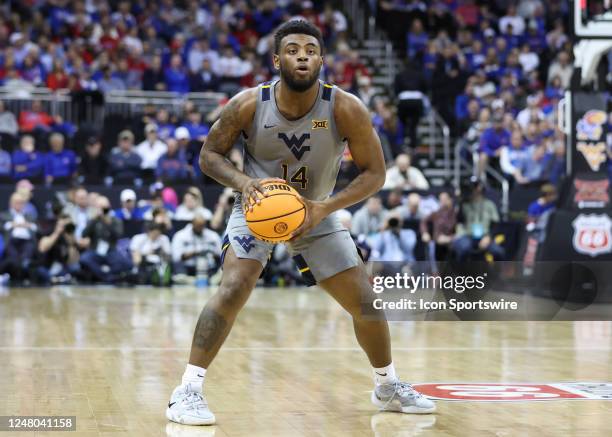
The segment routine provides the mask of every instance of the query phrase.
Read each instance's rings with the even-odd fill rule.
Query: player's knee
[[[218,291],[218,300],[222,306],[230,308],[240,308],[246,301],[251,291],[252,287],[248,279],[238,277],[234,277],[223,281]]]

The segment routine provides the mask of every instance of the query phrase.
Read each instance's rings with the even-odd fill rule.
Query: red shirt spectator
[[[53,71],[48,75],[46,83],[48,88],[54,91],[60,89],[64,89],[68,87],[68,77],[63,70],[62,60],[56,59],[54,63]]]
[[[52,125],[54,120],[53,117],[43,111],[41,102],[37,100],[33,101],[31,110],[25,110],[20,112],[19,119],[19,123],[20,131],[25,132],[31,132],[38,127],[48,128]]]

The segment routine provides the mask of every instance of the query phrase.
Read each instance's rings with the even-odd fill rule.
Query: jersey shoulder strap
[[[267,81],[267,82],[262,83],[260,87],[261,93],[261,100],[262,102],[269,101],[271,98],[271,87],[272,83],[271,81]]]

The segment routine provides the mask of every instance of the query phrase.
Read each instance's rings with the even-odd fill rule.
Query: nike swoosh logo
[[[267,129],[275,127],[277,125],[264,125],[264,128]]]
[[[382,376],[387,376],[387,373],[381,374],[377,372],[375,372],[377,375]]]
[[[175,402],[170,403],[168,404],[168,408],[170,408],[175,404],[177,403]]]
[[[197,374],[198,377],[204,378],[204,375]]]

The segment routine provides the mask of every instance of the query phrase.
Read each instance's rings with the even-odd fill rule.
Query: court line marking
[[[393,347],[394,351],[508,351],[608,351],[612,350],[612,346],[592,347],[558,346],[527,346],[507,347],[501,346],[499,347]],[[0,351],[118,351],[122,352],[139,351],[189,351],[190,347],[134,347],[130,346],[120,347],[70,346],[0,346]],[[355,351],[362,352],[362,349],[358,347],[267,347],[223,347],[221,351],[247,352],[252,351],[284,352],[335,351]]]

